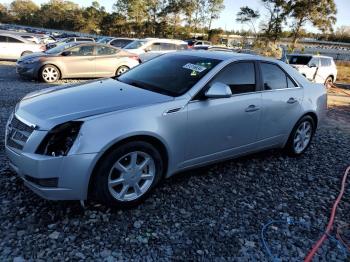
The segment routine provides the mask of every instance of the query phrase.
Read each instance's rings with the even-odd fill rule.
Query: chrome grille
[[[8,147],[14,148],[20,150],[22,150],[29,137],[35,129],[33,127],[29,126],[18,119],[14,116],[13,117],[9,124],[7,128],[7,132],[6,143]]]

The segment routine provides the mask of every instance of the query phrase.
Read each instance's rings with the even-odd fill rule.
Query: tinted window
[[[93,40],[89,38],[77,38],[76,41],[88,41],[92,42]]]
[[[269,90],[284,89],[288,87],[287,84],[286,74],[276,65],[272,64],[265,63],[261,63],[261,70],[263,79],[264,87],[265,90]]]
[[[148,48],[152,51],[161,51],[161,47],[160,43],[154,43]]]
[[[312,57],[310,56],[295,56],[291,55],[293,56],[288,56],[289,65],[290,64],[303,65],[307,65],[310,61]]]
[[[290,88],[297,87],[297,86],[287,75],[287,82],[288,88]]]
[[[4,36],[0,36],[0,42],[7,42],[7,38]]]
[[[97,55],[103,56],[104,55],[112,55],[117,53],[117,50],[113,48],[102,46],[97,46],[96,48],[97,52],[96,50]]]
[[[160,93],[172,96],[178,96],[183,94],[193,87],[196,83],[222,60],[204,58],[195,56],[170,54],[158,57],[140,65],[125,73],[117,79],[120,81],[134,86]]]
[[[187,50],[188,49],[188,45],[186,44],[179,44],[181,45],[177,45],[177,50]]]
[[[132,42],[126,46],[125,45],[125,49],[136,49],[141,47],[147,43],[147,41],[141,40],[136,40]]]
[[[110,44],[113,46],[121,48],[125,47],[127,45],[133,41],[131,40],[122,39],[119,39],[112,41]]]
[[[234,63],[227,66],[222,70],[218,74],[211,82],[211,84],[215,82],[220,82],[225,84],[230,87],[233,94],[238,94],[242,93],[253,92],[256,90],[255,71],[254,63],[250,62],[243,62],[241,63]]]
[[[93,54],[94,46],[77,46],[79,47],[75,47],[71,49],[70,48],[71,54],[71,56],[92,56]]]
[[[21,43],[23,42],[15,38],[9,37],[7,37],[7,42],[12,43]]]
[[[171,43],[160,43],[160,50],[163,51],[169,51],[176,50],[176,45]]]

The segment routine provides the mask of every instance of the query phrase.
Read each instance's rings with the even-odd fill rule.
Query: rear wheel
[[[325,86],[327,87],[331,87],[333,84],[334,79],[332,78],[334,77],[331,76],[327,77],[327,78],[325,82]]]
[[[286,146],[285,149],[288,154],[292,156],[298,156],[304,153],[309,146],[312,140],[313,136],[315,132],[315,125],[314,121],[311,116],[307,115],[300,119],[293,129],[292,133],[291,133]]]
[[[51,65],[46,65],[42,68],[41,73],[41,78],[44,82],[49,83],[53,83],[59,80],[60,78],[60,73],[59,69],[55,66]]]
[[[163,161],[157,149],[149,143],[139,141],[141,142],[130,142],[115,149],[108,153],[103,159],[100,165],[97,169],[94,184],[95,194],[99,201],[111,206],[124,207],[131,207],[136,205],[144,200],[159,181],[162,176],[163,168]]]
[[[130,68],[126,66],[121,66],[117,69],[116,74],[116,76],[120,76],[121,75],[129,70],[130,70]]]
[[[21,54],[21,58],[22,57],[26,55],[32,54],[34,52],[29,51],[25,51]]]

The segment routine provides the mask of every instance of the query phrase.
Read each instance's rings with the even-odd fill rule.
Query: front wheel
[[[59,80],[60,78],[60,72],[58,68],[52,65],[47,65],[43,67],[41,71],[41,78],[44,82],[49,83],[53,83]]]
[[[325,82],[325,86],[327,87],[331,87],[333,85],[333,81],[334,81],[332,76],[331,76],[327,77],[327,78]]]
[[[130,68],[126,66],[120,66],[116,71],[116,76],[120,76],[121,75],[129,70],[130,70]]]
[[[304,153],[309,146],[315,132],[315,124],[313,119],[309,116],[304,116],[304,117],[300,119],[293,129],[292,133],[291,133],[285,148],[286,152],[291,156],[298,156]]]
[[[159,152],[154,146],[146,142],[131,142],[114,149],[105,156],[97,169],[94,183],[95,195],[98,200],[109,206],[124,207],[131,207],[140,203],[144,200],[159,181],[162,176],[163,168],[163,162]]]

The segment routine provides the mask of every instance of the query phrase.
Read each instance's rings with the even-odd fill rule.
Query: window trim
[[[262,91],[261,88],[261,78],[258,65],[256,60],[250,59],[252,60],[238,60],[231,62],[227,64],[222,68],[206,82],[202,88],[191,98],[190,102],[194,102],[203,101],[201,98],[205,92],[209,89],[209,85],[212,80],[224,70],[229,66],[234,65],[232,64],[247,63],[253,63],[255,72],[255,91],[253,92],[249,92],[237,94],[232,94],[231,97],[245,95],[258,93]]]
[[[302,87],[293,77],[289,75],[287,71],[278,64],[270,61],[258,61],[258,65],[260,74],[260,78],[261,92],[270,92],[286,90],[291,90],[295,89],[302,88]],[[265,90],[264,85],[264,81],[261,66],[262,63],[274,65],[278,67],[283,71],[287,78],[288,76],[290,79],[296,86],[291,88],[287,87],[288,88],[284,88],[269,90]],[[287,85],[288,87],[288,84]]]

